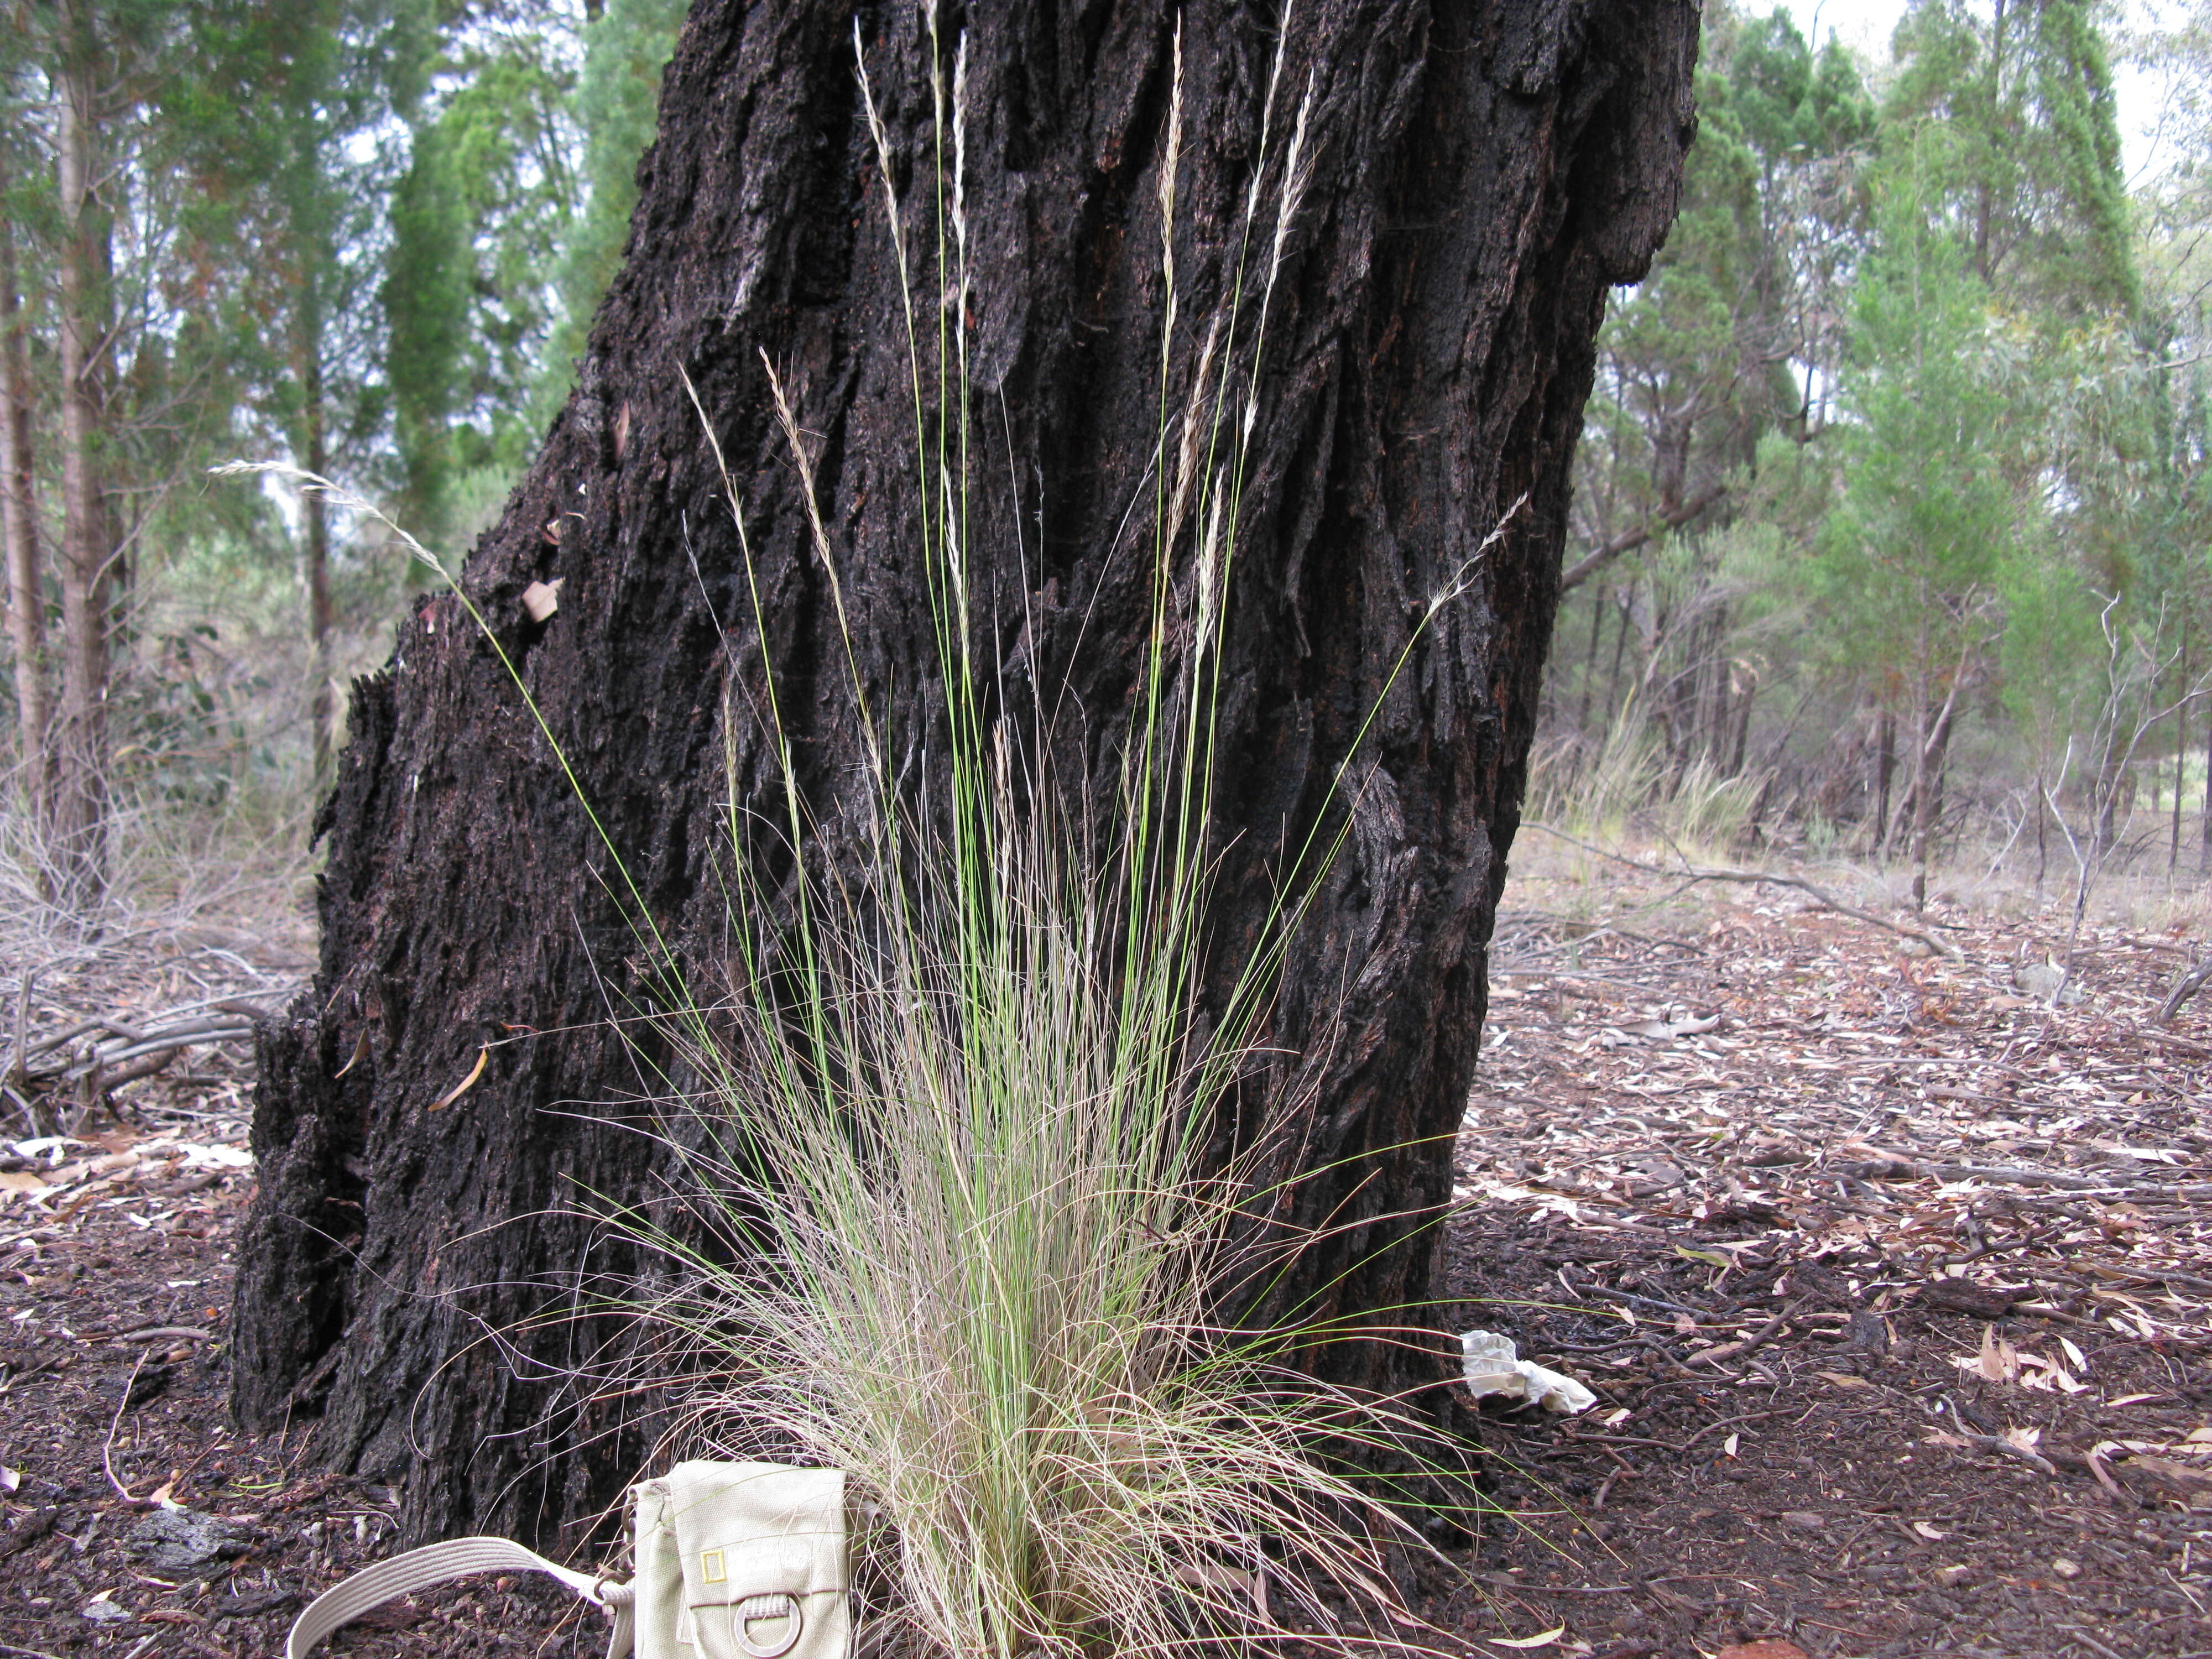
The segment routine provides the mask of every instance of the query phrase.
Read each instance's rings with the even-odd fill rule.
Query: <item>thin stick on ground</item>
[[[102,1464],[107,1480],[126,1504],[136,1504],[140,1502],[118,1479],[112,1467],[112,1452],[122,1418],[130,1408],[136,1383],[151,1349],[143,1349],[122,1389],[102,1449]]]

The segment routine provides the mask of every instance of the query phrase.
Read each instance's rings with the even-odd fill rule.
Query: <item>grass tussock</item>
[[[1277,1207],[1260,1179],[1269,1134],[1227,1159],[1208,1142],[1217,1122],[1251,1115],[1257,1018],[1299,907],[1293,890],[1224,1006],[1200,1008],[1214,691],[1253,396],[1271,287],[1302,188],[1310,93],[1279,132],[1280,57],[1270,83],[1230,306],[1207,324],[1192,386],[1172,402],[1175,186],[1182,126],[1180,42],[1159,191],[1166,293],[1153,507],[1154,626],[1108,846],[1041,765],[987,688],[969,606],[964,303],[948,328],[909,319],[919,520],[945,695],[946,774],[936,800],[903,799],[880,757],[889,750],[855,682],[873,803],[858,877],[808,866],[808,811],[788,781],[780,823],[732,817],[730,982],[711,1006],[685,997],[667,1025],[694,1088],[671,1142],[686,1149],[691,1190],[683,1225],[623,1219],[674,1269],[661,1291],[629,1308],[669,1339],[688,1375],[681,1438],[690,1446],[842,1467],[856,1500],[863,1648],[967,1658],[1247,1649],[1304,1629],[1328,1643],[1404,1647],[1415,1627],[1383,1564],[1386,1542],[1421,1542],[1343,1459],[1382,1445],[1418,1463],[1421,1425],[1393,1402],[1319,1385],[1287,1362],[1328,1331],[1231,1329],[1222,1315],[1285,1268],[1299,1241],[1252,1219]],[[940,144],[939,258],[964,295],[964,42],[933,88]],[[796,416],[768,367],[839,628],[851,627]],[[894,164],[861,67],[896,258],[908,267]],[[761,838],[800,862],[796,900],[751,885]],[[742,495],[725,472],[732,514],[750,561]]]
[[[1386,1403],[1321,1389],[1285,1364],[1293,1333],[1231,1332],[1216,1322],[1222,1301],[1283,1258],[1237,1241],[1249,1165],[1208,1171],[1193,1126],[1210,1121],[1243,1057],[1196,1041],[1173,951],[1153,951],[1119,984],[1100,971],[1109,923],[1048,836],[999,818],[983,894],[940,864],[909,907],[843,914],[811,930],[811,958],[785,962],[796,996],[772,1012],[749,996],[759,963],[746,963],[715,1042],[689,1052],[706,1078],[690,1227],[650,1233],[679,1273],[642,1313],[688,1351],[687,1437],[732,1456],[770,1455],[843,1468],[869,1518],[858,1541],[872,1628],[896,1650],[970,1656],[1034,1652],[1158,1654],[1337,1623],[1332,1607],[1364,1606],[1370,1639],[1403,1614],[1381,1562],[1382,1539],[1403,1528],[1364,1486],[1331,1467],[1349,1443],[1413,1438],[1413,1425]]]

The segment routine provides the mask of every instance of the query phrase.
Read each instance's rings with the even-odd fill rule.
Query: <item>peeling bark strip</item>
[[[1639,276],[1674,212],[1698,21],[1688,0],[1306,0],[1293,15],[1285,88],[1316,87],[1310,185],[1272,314],[1224,660],[1224,857],[1214,936],[1231,957],[1256,937],[1284,849],[1334,806],[1330,781],[1422,610],[1525,493],[1528,503],[1418,649],[1369,737],[1357,823],[1290,960],[1268,1036],[1294,1063],[1310,1121],[1301,1218],[1348,1224],[1304,1275],[1322,1314],[1395,1310],[1429,1294],[1429,1247],[1417,1213],[1442,1203],[1484,1008],[1483,953],[1511,838],[1558,583],[1568,476],[1607,286]],[[632,943],[602,884],[606,858],[496,659],[449,595],[421,604],[389,668],[364,683],[330,808],[320,978],[264,1048],[254,1138],[264,1175],[239,1274],[235,1408],[251,1424],[319,1417],[322,1459],[407,1485],[411,1530],[546,1532],[611,1492],[644,1453],[635,1431],[532,1365],[582,1364],[615,1331],[584,1322],[483,1339],[558,1308],[548,1276],[630,1270],[629,1255],[561,1210],[585,1192],[647,1202],[660,1170],[650,1143],[614,1121],[640,1077],[605,1023],[631,988]],[[600,312],[576,393],[465,580],[532,688],[658,920],[689,942],[711,991],[726,707],[741,793],[780,817],[774,758],[755,713],[765,685],[735,539],[679,369],[698,386],[747,501],[782,710],[833,856],[862,787],[847,670],[759,356],[775,362],[808,434],[871,702],[910,727],[921,768],[934,664],[915,556],[918,518],[900,286],[852,66],[848,2],[700,0],[668,73],[625,270]],[[966,200],[973,256],[974,559],[979,648],[1008,663],[1009,705],[1055,708],[1057,766],[1108,802],[1144,636],[1161,323],[1157,196],[1176,10],[1162,0],[1029,1],[970,13]],[[1275,38],[1258,9],[1200,1],[1187,9],[1174,381],[1186,388],[1224,288]],[[899,163],[918,293],[934,294],[928,39],[915,6],[863,9],[870,69]],[[483,1076],[449,1110],[428,1110],[489,1044]],[[558,613],[532,621],[525,592],[559,580]]]

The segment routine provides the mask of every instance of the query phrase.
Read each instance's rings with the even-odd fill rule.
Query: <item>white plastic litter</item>
[[[1492,1395],[1534,1401],[1547,1411],[1565,1414],[1580,1413],[1595,1403],[1595,1396],[1586,1386],[1571,1377],[1518,1358],[1513,1340],[1494,1333],[1477,1329],[1462,1334],[1465,1379],[1471,1392],[1479,1398]]]
[[[94,1143],[79,1141],[61,1136],[47,1136],[9,1143],[15,1156],[27,1160],[44,1157],[50,1164],[57,1165],[63,1161],[67,1147],[73,1146],[89,1146]]]

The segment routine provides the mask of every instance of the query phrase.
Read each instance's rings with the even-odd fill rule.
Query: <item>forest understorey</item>
[[[2057,1008],[2048,1006],[2065,927],[2055,911],[2010,921],[1935,906],[1923,922],[1959,959],[1784,888],[1692,886],[1603,866],[1516,878],[1492,957],[1492,1004],[1446,1239],[1455,1319],[1514,1336],[1522,1354],[1586,1380],[1599,1404],[1574,1419],[1484,1407],[1479,1455],[1499,1512],[1408,1575],[1439,1650],[1619,1659],[1941,1655],[2098,1659],[2212,1652],[2212,997],[2156,1018],[2192,951],[2181,933],[2091,927]],[[318,1589],[396,1548],[393,1492],[313,1468],[302,1424],[264,1439],[233,1432],[224,1410],[232,1239],[248,1197],[246,1047],[229,1037],[188,1050],[60,1146],[0,1147],[0,1655],[266,1655]],[[269,999],[298,964],[207,945],[122,950],[40,976],[10,1045],[101,1018],[137,1030],[193,1000]],[[597,1654],[599,1619],[551,1589],[501,1577],[409,1599],[333,1639],[350,1655]]]

